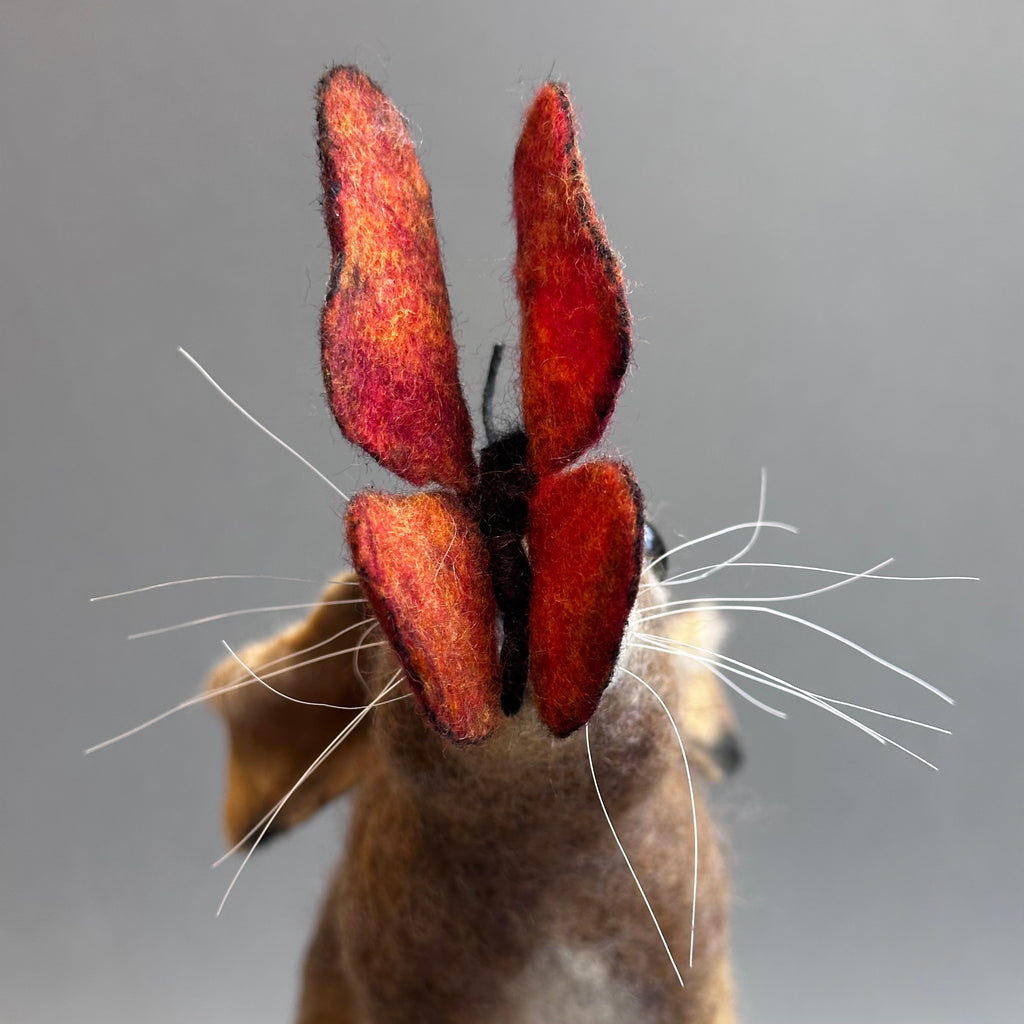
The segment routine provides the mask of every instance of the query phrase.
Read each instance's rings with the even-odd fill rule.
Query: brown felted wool
[[[320,82],[318,93],[318,130],[324,214],[332,250],[330,281],[321,319],[322,365],[331,407],[346,437],[370,453],[387,468],[415,485],[435,482],[467,493],[475,476],[471,424],[458,379],[456,350],[451,330],[451,316],[435,229],[429,190],[401,115],[371,80],[355,68],[333,68]]]
[[[693,774],[715,775],[721,752],[736,752],[732,726],[711,662],[678,655],[671,648],[715,650],[719,631],[713,611],[693,609],[662,619],[670,594],[651,572],[638,590],[643,538],[642,502],[629,468],[609,460],[570,465],[601,438],[628,358],[628,321],[619,270],[589,200],[565,90],[546,84],[529,111],[516,159],[517,277],[523,305],[523,429],[489,437],[477,471],[451,343],[449,314],[426,186],[398,113],[367,78],[353,69],[333,69],[319,86],[320,143],[333,270],[323,318],[324,366],[332,408],[347,435],[408,481],[444,488],[402,496],[363,492],[348,505],[347,533],[363,599],[318,608],[307,622],[242,655],[258,671],[283,662],[282,697],[256,684],[239,687],[237,662],[222,664],[212,679],[213,704],[227,720],[231,741],[226,821],[232,841],[292,793],[274,825],[287,828],[348,787],[354,791],[346,854],[333,876],[308,953],[296,1020],[301,1024],[365,1024],[542,1021],[565,1024],[735,1024],[727,951],[728,882],[720,844],[676,744],[685,742]],[[344,593],[358,590],[351,575],[336,585]]]
[[[414,693],[428,719],[444,735],[455,741],[480,741],[488,735],[501,717],[498,679],[494,600],[485,545],[476,525],[453,496],[441,493],[421,493],[399,496],[365,492],[352,499],[347,512],[347,533],[352,559],[370,603],[403,666]]]
[[[589,721],[613,672],[629,614],[636,597],[643,556],[643,501],[632,473],[623,463],[597,460],[541,480],[531,499],[529,537],[533,579],[530,612],[530,653],[531,675],[539,715],[556,736],[565,736]]]
[[[576,138],[576,127],[567,92],[560,84],[548,83],[540,89],[526,117],[514,162],[513,201],[518,240],[516,272],[522,315],[521,327],[523,412],[530,448],[530,469],[539,476],[572,462],[600,438],[612,411],[630,355],[629,314],[618,260],[609,245],[591,199]]]

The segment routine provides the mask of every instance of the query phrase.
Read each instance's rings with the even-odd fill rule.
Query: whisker
[[[376,618],[370,618],[370,623],[365,631],[359,638],[359,645],[353,656],[353,674],[365,688],[369,688],[369,684],[364,675],[360,663],[360,655],[366,639],[378,624]]]
[[[294,456],[332,489],[346,502],[350,500],[346,494],[323,473],[308,460],[262,423],[229,394],[197,360],[183,348],[179,347],[178,351],[189,361],[216,390],[226,400],[269,437]]]
[[[938,767],[912,750],[845,713],[832,705],[853,706],[803,688],[757,667],[708,649],[663,637],[647,636],[650,640],[667,642],[653,645],[647,649],[657,650],[689,658],[715,671],[713,665],[805,701],[841,719],[884,745],[888,744],[904,752],[928,767],[938,771]],[[907,724],[917,724],[943,733],[948,731],[907,719]],[[885,717],[897,718],[868,708],[862,710],[879,714]],[[704,652],[710,657],[704,657],[692,652]],[[644,646],[633,641],[634,646]]]
[[[623,668],[624,672],[643,685],[657,700],[666,714],[678,741],[683,760],[689,792],[692,816],[694,865],[691,910],[691,922],[689,960],[689,967],[693,966],[698,878],[698,828],[696,807],[692,777],[689,763],[681,735],[674,717],[660,694],[645,680],[628,669]]]
[[[321,754],[317,757],[275,807],[261,828],[234,875],[218,907],[217,916],[221,913],[234,886],[255,850],[280,811],[294,793],[306,780],[344,741],[365,717],[391,689],[398,685],[398,679],[394,679],[332,740]]]
[[[375,624],[376,618],[369,616],[340,630],[323,639],[293,651],[289,651],[277,657],[264,662],[255,667],[260,672],[272,666],[309,653],[334,641],[346,633],[365,626]],[[371,630],[367,630],[360,639],[359,643],[354,649],[357,653],[365,638]],[[289,667],[302,667],[309,662],[305,662],[300,665],[294,665]],[[246,677],[237,677],[241,680]],[[275,670],[271,675],[277,674]]]
[[[592,779],[601,808],[614,840],[638,889],[653,922],[681,987],[685,987],[680,971],[656,916],[642,885],[623,846],[615,829],[601,793],[595,771],[589,735],[589,722],[584,727],[584,733],[588,759]]]
[[[792,534],[799,533],[798,527],[783,522],[761,519],[752,521],[738,523],[684,542],[669,549],[662,555],[648,563],[649,567],[655,565],[685,549],[741,530],[752,529],[758,530],[768,528],[779,529]],[[736,564],[730,560],[708,568],[716,568],[720,566]],[[742,551],[736,553],[735,558],[741,557],[745,550],[749,550],[749,542]]]
[[[926,722],[882,711],[878,709],[842,700],[797,686],[788,681],[771,676],[763,670],[751,665],[747,666],[755,673],[761,673],[763,678],[754,680],[768,683],[769,680],[792,688],[791,693],[795,696],[803,694],[834,705],[845,707],[945,735],[953,735],[951,730]],[[706,664],[708,668],[727,684],[756,705],[780,718],[788,718],[786,713],[762,704],[744,691],[711,664]],[[705,648],[701,648],[691,645],[696,651],[705,651],[718,658],[726,657]],[[649,634],[639,634],[649,638]],[[676,644],[682,641],[671,641]]]
[[[366,643],[364,637],[360,642],[353,646],[315,656],[293,664],[286,665],[269,672],[262,673],[263,666],[257,666],[261,673],[257,679],[242,677],[243,682],[263,682],[267,679],[286,674],[302,668],[348,654],[358,655],[364,649],[383,646],[388,642],[383,640]],[[333,705],[323,705],[342,710],[359,710],[362,706],[356,708]],[[244,668],[252,674],[256,674],[254,670],[248,666],[243,664]],[[226,642],[222,640],[222,644],[227,646]]]
[[[275,694],[291,702],[312,707],[320,707],[337,710],[353,711],[364,710],[367,705],[353,706],[342,706],[331,703],[305,700],[286,693],[274,687],[245,663],[226,641],[222,640],[222,644],[235,661],[251,675],[251,680],[259,683]],[[360,645],[342,650],[328,653],[306,661],[294,666],[287,666],[270,675],[288,672],[315,663],[359,650],[364,645]],[[371,646],[382,645],[383,641]]]
[[[353,721],[348,724],[314,760],[307,772],[314,770],[332,753],[342,736],[347,734],[346,730],[355,726],[373,706],[380,706],[387,702],[381,700],[385,693],[397,685],[400,671],[395,671],[385,688]],[[244,847],[247,842],[277,813],[290,796],[292,791],[288,792],[251,827],[249,831],[212,863],[211,867],[215,869]],[[412,694],[403,694],[403,698]],[[302,783],[297,783],[295,788]]]
[[[318,583],[316,579],[263,574],[217,574],[169,580],[117,592],[90,597],[90,603],[114,599],[192,583],[229,580],[256,580],[285,582]],[[357,581],[333,580],[332,584],[349,584],[357,585]]]
[[[798,564],[766,562],[734,562],[729,565],[734,568],[774,568],[807,571],[851,577],[864,575],[827,567],[811,566]],[[872,573],[870,579],[883,581],[920,582],[963,581],[977,582],[980,577],[955,575],[937,576],[917,576],[887,575]],[[698,581],[689,577],[691,573],[699,573],[717,566],[709,565],[670,577],[659,582],[664,587],[681,585]],[[656,584],[647,584],[648,589]]]
[[[703,664],[709,664],[709,660],[722,669],[804,699],[843,720],[882,744],[888,742],[885,736],[851,716],[815,697],[789,681],[731,657],[681,641],[667,641],[664,637],[649,636],[645,639],[656,641],[648,649],[677,654]],[[709,657],[703,657],[699,654],[690,652],[705,652]]]
[[[929,723],[889,713],[873,708],[841,700],[820,694],[814,694],[831,704],[849,708],[867,713],[948,736],[952,736],[952,731]]]
[[[124,732],[86,749],[83,753],[87,755],[126,739],[160,722],[178,712],[210,700],[217,696],[252,684],[256,680],[246,677],[240,677],[214,690],[209,690],[191,697]],[[344,628],[325,639],[301,649],[287,653],[258,666],[260,670],[301,655],[331,642],[347,632],[374,622],[371,617]],[[293,668],[305,667],[311,661],[307,661],[266,674],[270,677]],[[338,652],[332,652],[331,656],[358,651],[364,646],[372,646],[361,643],[355,647]],[[360,710],[357,708],[347,708],[344,710]]]
[[[232,691],[241,687],[251,685],[252,680],[244,679],[239,682],[233,683],[214,691],[208,691],[191,697],[122,733],[94,745],[84,750],[83,754],[88,755],[117,743],[134,735],[160,722],[176,713],[209,700],[220,693]]]
[[[762,467],[757,519],[753,522],[726,528],[674,547],[651,562],[652,566],[674,554],[694,544],[709,540],[738,529],[753,527],[753,533],[743,547],[733,555],[721,562],[702,570],[702,575],[693,576],[691,583],[708,578],[727,566],[736,563],[755,546],[763,527],[774,527],[783,529],[794,534],[798,532],[797,528],[788,524],[765,521],[764,516],[766,504],[767,476],[766,469]]]
[[[237,609],[202,617],[171,625],[130,634],[127,639],[132,640],[160,635],[234,617],[254,614],[307,609],[319,607],[362,603],[362,597],[341,600],[308,602]]]
[[[781,610],[760,605],[726,604],[714,606],[716,611],[745,611],[758,612],[797,623],[837,641],[869,659],[921,686],[950,705],[955,705],[955,700],[933,685],[920,677],[872,652],[861,645],[822,625]],[[660,612],[655,615],[642,618],[640,622],[646,622],[674,613],[668,612]]]
[[[725,674],[726,673],[708,662],[705,667],[715,675],[718,679],[744,699],[756,707],[781,720],[788,720],[788,713],[774,707],[756,698]]]
[[[693,598],[673,600],[650,606],[646,611],[695,605],[717,607],[719,601],[764,603],[793,601],[819,595],[845,587],[861,579],[872,576],[876,570],[892,563],[891,557],[860,573],[842,574],[844,578],[836,582],[814,589],[797,593],[764,597],[712,598]]]

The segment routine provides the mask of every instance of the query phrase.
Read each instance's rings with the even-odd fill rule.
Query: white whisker
[[[669,549],[662,555],[646,564],[651,567],[687,548],[742,530],[750,529],[759,530],[768,528],[777,529],[793,534],[799,533],[798,528],[788,523],[761,519],[753,521],[738,523],[684,542]],[[731,560],[706,568],[715,569],[721,566],[737,564]],[[749,547],[749,542],[742,551],[736,553],[735,558],[739,558]]]
[[[367,705],[355,706],[342,706],[331,703],[305,700],[286,693],[276,688],[266,681],[266,677],[262,677],[243,661],[227,642],[222,640],[222,644],[236,662],[252,677],[251,681],[257,682],[273,693],[291,702],[312,707],[321,707],[336,710],[353,711],[364,710]],[[382,641],[372,645],[360,645],[324,654],[292,666],[287,666],[267,675],[283,674],[322,661],[360,650],[364,646],[379,646],[385,642]]]
[[[363,619],[346,627],[323,639],[293,651],[289,651],[277,657],[261,663],[255,668],[261,672],[270,667],[293,658],[299,657],[330,643],[351,631],[375,623],[375,619],[371,616]],[[369,630],[360,639],[360,645],[368,634]],[[358,652],[358,646],[354,649]]]
[[[251,680],[245,679],[238,683],[230,684],[217,691],[208,691],[191,697],[124,732],[87,748],[83,753],[87,755],[110,746],[130,737],[160,722],[176,713],[209,700],[221,693],[230,691],[244,686],[251,685]]]
[[[660,694],[645,680],[630,670],[623,668],[624,672],[643,685],[657,700],[666,714],[678,741],[683,760],[691,804],[693,836],[693,851],[694,857],[689,958],[689,967],[693,966],[698,878],[698,829],[696,805],[691,770],[681,735],[674,717]]]
[[[178,351],[190,362],[217,391],[224,398],[264,433],[295,457],[323,481],[345,501],[349,501],[349,497],[323,473],[308,460],[274,433],[249,412],[223,388],[201,364],[188,352],[180,346]]]
[[[260,673],[258,679],[242,677],[242,681],[251,683],[257,681],[263,682],[267,679],[282,675],[348,654],[358,655],[364,649],[384,646],[386,641],[374,641],[370,643],[365,643],[365,636],[357,644],[346,648],[321,654],[293,664],[289,664],[275,669],[269,672],[263,672],[264,665],[256,667]],[[344,710],[359,710],[355,708],[327,705]],[[248,666],[244,666],[251,674],[255,671]],[[283,659],[275,659],[276,662]],[[286,657],[296,656],[293,654]]]
[[[369,685],[363,673],[360,663],[360,656],[362,648],[365,644],[366,637],[377,627],[378,623],[376,619],[371,619],[369,625],[363,634],[359,637],[359,646],[353,656],[353,674],[364,687],[368,688]]]
[[[888,742],[885,736],[851,716],[828,704],[787,680],[731,657],[681,641],[668,641],[665,637],[647,636],[643,638],[654,642],[647,649],[678,654],[705,665],[713,664],[729,672],[733,672],[743,677],[808,701],[860,730],[881,744]]]
[[[727,686],[744,699],[753,705],[769,714],[782,720],[788,720],[788,713],[769,705],[755,697],[726,675],[724,671],[709,663],[705,667]]]
[[[185,700],[124,732],[86,749],[83,753],[87,755],[126,739],[160,722],[178,712],[205,702],[223,694],[251,685],[255,680],[249,677],[240,677],[214,690],[208,690]],[[331,642],[347,632],[375,622],[373,618],[367,618],[336,632],[325,639],[295,651],[292,651],[257,666],[260,671],[268,667],[301,655]],[[362,642],[358,645],[338,652],[331,652],[330,657],[352,652],[358,653],[365,646],[377,646],[377,644],[369,645]],[[271,677],[291,669],[304,667],[312,662],[308,660],[267,674],[263,678]],[[359,708],[344,708],[344,710],[359,710]]]
[[[805,599],[845,587],[861,579],[873,576],[875,571],[891,563],[894,559],[890,558],[860,573],[843,574],[844,578],[836,582],[811,590],[790,594],[765,597],[701,598],[678,599],[649,606],[646,611],[697,605],[717,608],[719,600],[734,603],[777,603]]]
[[[851,577],[865,575],[831,568],[788,563],[760,562],[731,562],[730,568],[773,568],[806,571]],[[870,579],[882,581],[915,582],[967,581],[978,582],[979,576],[917,576],[885,575],[877,573],[871,573]],[[697,581],[697,577],[689,578],[691,573],[700,573],[708,569],[715,568],[723,563],[714,565],[708,565],[661,580],[659,585],[667,587],[683,585]],[[648,583],[648,588],[655,585]]]
[[[839,710],[835,705],[857,707],[818,694],[742,661],[692,644],[651,635],[641,635],[644,639],[655,641],[648,649],[670,652],[695,661],[715,671],[715,666],[780,691],[807,702],[841,719],[884,745],[891,745],[936,771],[938,767],[903,745]],[[915,724],[941,732],[948,732],[936,727],[906,719],[907,724]],[[879,714],[883,717],[898,718],[869,708],[860,708],[866,712]],[[634,646],[646,647],[634,641]],[[703,652],[706,657],[694,652]]]
[[[860,711],[916,727],[946,735],[952,735],[952,731],[933,724],[886,712],[873,708],[841,700],[820,694],[814,694],[831,704]]]
[[[861,645],[819,624],[784,611],[760,605],[730,604],[719,605],[715,604],[715,611],[746,611],[757,612],[781,618],[804,626],[837,641],[895,673],[908,679],[924,688],[950,705],[955,705],[955,700],[936,687],[920,677],[872,652]],[[661,612],[655,615],[642,618],[642,623],[674,613],[668,612]]]
[[[362,720],[372,707],[389,703],[379,699],[397,684],[400,671],[396,671],[383,691],[353,719],[317,757],[306,771],[310,773],[324,761],[340,742],[340,738],[349,735],[348,731],[355,727]],[[213,862],[211,867],[215,869],[241,850],[248,841],[277,813],[301,782],[297,784],[256,822],[245,835]],[[412,695],[406,693],[402,698]]]
[[[264,574],[217,574],[169,580],[117,592],[90,597],[91,603],[129,596],[192,583],[231,580],[254,580],[283,582],[318,583],[316,579]],[[356,581],[334,580],[332,584],[337,585],[350,583],[357,586]]]
[[[283,807],[295,792],[327,757],[332,754],[388,692],[399,684],[395,678],[332,740],[321,754],[317,757],[275,807],[262,826],[232,879],[218,907],[217,916],[221,913],[234,886],[259,843]],[[246,841],[251,833],[241,841]]]
[[[691,546],[743,528],[754,528],[751,536],[741,549],[723,561],[699,571],[703,574],[693,576],[690,582],[706,579],[719,571],[743,558],[755,545],[764,527],[773,527],[785,530],[794,534],[798,532],[797,528],[788,524],[766,521],[764,517],[766,502],[767,474],[766,469],[762,468],[757,517],[755,521],[726,528],[674,547],[649,564],[653,566],[679,551]]]
[[[253,614],[309,609],[324,606],[344,605],[362,603],[362,597],[330,601],[317,601],[236,609],[166,626],[130,634],[127,639],[132,640],[160,635],[230,618]]]
[[[614,840],[638,889],[657,931],[681,987],[685,987],[681,974],[657,918],[640,881],[620,840],[612,822],[599,787],[594,766],[589,735],[589,722],[584,727],[585,742],[590,770],[595,789],[601,808]]]

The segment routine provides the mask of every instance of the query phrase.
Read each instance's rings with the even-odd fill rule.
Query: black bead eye
[[[661,536],[651,523],[645,521],[644,528],[644,557],[658,581],[663,581],[668,573],[668,560],[666,546]]]

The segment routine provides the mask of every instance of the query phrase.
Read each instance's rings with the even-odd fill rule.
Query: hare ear
[[[336,66],[323,77],[318,88],[318,131],[324,215],[332,252],[330,278],[321,320],[322,364],[330,405],[345,436],[403,479],[418,486],[432,481],[466,494],[475,477],[471,421],[459,383],[450,312],[428,186],[401,115],[377,86],[358,69]]]
[[[213,694],[211,704],[225,721],[229,736],[227,783],[222,816],[229,843],[236,844],[283,798],[311,764],[356,716],[368,699],[356,679],[360,648],[375,625],[355,575],[349,574],[330,585],[309,619],[264,642],[253,645],[239,652],[241,661],[291,701],[260,684],[234,659],[225,660],[212,673],[205,688]],[[367,724],[360,725],[328,759],[289,797],[270,829],[275,833],[288,829],[366,776],[376,755]],[[355,710],[339,710],[336,704]]]
[[[611,415],[631,353],[629,315],[619,261],[609,245],[591,199],[576,138],[576,125],[567,92],[561,84],[549,83],[541,88],[528,111],[515,155],[513,175],[513,202],[517,228],[516,275],[522,314],[521,349],[524,424],[529,441],[530,469],[540,477],[573,461],[599,439]]]

